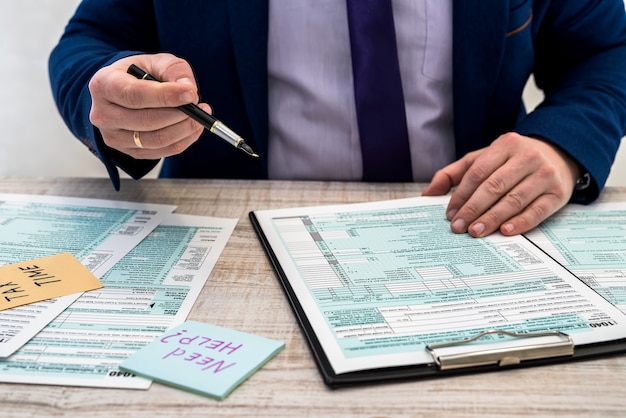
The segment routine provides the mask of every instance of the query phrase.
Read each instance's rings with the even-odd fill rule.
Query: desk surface
[[[247,218],[249,210],[367,201],[419,196],[422,186],[415,184],[376,185],[363,183],[206,180],[123,180],[121,192],[115,192],[108,179],[30,178],[0,178],[0,193],[49,194],[155,203],[176,204],[178,213],[223,217],[240,217],[239,223],[188,318],[253,333],[286,342],[284,350],[221,402],[155,383],[147,390],[123,390],[0,383],[0,415],[15,417],[177,417],[214,416],[251,417],[311,417],[358,416],[377,417],[422,416],[470,417],[475,416],[511,417],[544,416],[557,417],[626,416],[626,355],[564,364],[406,382],[397,382],[331,390],[324,385],[288,302]],[[626,201],[626,188],[607,188],[599,201]]]

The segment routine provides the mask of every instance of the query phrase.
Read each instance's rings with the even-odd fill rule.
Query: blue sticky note
[[[128,358],[120,365],[120,369],[131,372],[137,375],[221,400],[242,382],[285,347],[285,343],[250,334],[195,321],[188,321],[169,330]]]

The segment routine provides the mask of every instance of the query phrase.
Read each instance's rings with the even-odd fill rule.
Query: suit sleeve
[[[536,109],[518,123],[515,130],[521,134],[545,138],[570,154],[592,178],[589,188],[575,192],[572,201],[579,203],[589,203],[597,198],[607,179],[621,140],[626,133],[626,19],[623,0],[559,0],[550,2],[544,16],[537,16],[542,22],[536,35],[534,73],[537,86],[545,92],[545,100]]]
[[[117,167],[121,168],[133,178],[140,178],[149,172],[158,162],[151,160],[136,160],[105,145],[99,132],[90,122],[91,97],[88,88],[89,80],[99,69],[124,57],[140,53],[157,51],[157,39],[151,1],[141,0],[84,0],[80,5],[66,27],[63,35],[49,57],[49,74],[53,97],[64,121],[73,134],[82,142],[104,163],[115,188],[119,190],[120,181]]]

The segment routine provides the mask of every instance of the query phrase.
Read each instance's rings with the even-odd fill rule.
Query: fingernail
[[[453,231],[457,233],[464,233],[466,229],[466,224],[464,220],[462,219],[457,219],[457,220],[453,222],[451,226]]]
[[[195,101],[195,94],[191,91],[186,91],[180,95],[180,100],[186,103],[191,103]]]
[[[448,220],[452,220],[456,214],[457,212],[457,210],[455,209],[450,209],[446,214],[446,216]]]
[[[176,80],[177,83],[185,84],[187,85],[194,86],[194,84],[192,80],[188,78],[184,77],[186,78],[181,78]]]
[[[188,90],[186,91],[180,95],[180,100],[187,103],[190,103],[195,101],[196,97],[195,93],[192,91]],[[195,89],[195,86],[192,80],[188,78],[184,77],[186,78],[181,78],[176,80],[177,83],[183,84],[189,86],[193,86]]]
[[[471,226],[472,235],[477,237],[481,237],[485,229],[485,225],[482,223],[477,223]]]
[[[508,224],[504,224],[502,227],[503,232],[511,234],[509,233],[512,233],[514,231],[515,227],[512,223],[506,223]]]

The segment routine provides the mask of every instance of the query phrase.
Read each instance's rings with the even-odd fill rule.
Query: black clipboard
[[[575,345],[567,334],[557,331],[550,331],[539,333],[516,334],[503,330],[495,329],[482,332],[469,339],[429,345],[425,348],[433,358],[432,363],[370,369],[339,374],[335,372],[288,279],[253,210],[249,215],[251,223],[288,299],[302,331],[307,341],[319,371],[325,384],[331,388],[405,380],[423,379],[472,373],[499,371],[510,368],[531,367],[577,361],[626,352],[626,338],[612,341],[582,345]],[[532,345],[520,350],[493,350],[489,352],[473,352],[459,356],[439,356],[439,350],[446,347],[465,344],[492,333],[499,333],[514,337],[531,339],[535,337],[552,335],[561,339],[553,344]]]

